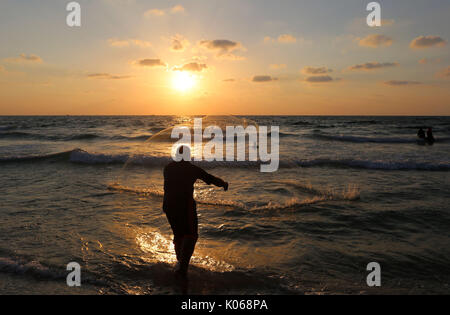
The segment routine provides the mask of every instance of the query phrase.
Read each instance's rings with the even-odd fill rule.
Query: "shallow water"
[[[246,294],[425,293],[449,293],[450,273],[449,226],[450,117],[246,117],[262,126],[280,125],[280,170],[274,173],[261,173],[255,163],[200,162],[208,171],[231,182],[227,193],[200,183],[196,187],[200,227],[200,240],[194,256],[189,292],[204,294]],[[162,168],[170,160],[159,142],[148,141],[151,136],[171,126],[191,121],[191,117],[133,116],[129,117],[0,117],[0,293],[135,294],[172,294],[182,292],[173,278],[172,270],[175,259],[170,230],[162,210]],[[74,260],[82,266],[82,287],[74,289],[65,286],[66,265]],[[374,260],[382,266],[382,287],[376,290],[366,287],[367,264]],[[415,134],[420,126],[433,126],[437,143],[433,146],[417,144]],[[234,123],[244,118],[232,118]]]

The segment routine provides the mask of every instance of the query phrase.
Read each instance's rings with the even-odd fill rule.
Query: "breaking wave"
[[[96,153],[92,153],[79,149],[69,151],[44,155],[17,156],[0,158],[0,163],[32,162],[41,161],[58,161],[79,164],[94,165],[123,164],[148,167],[163,167],[172,161],[171,157],[165,156],[149,155],[110,154]],[[318,159],[300,160],[286,160],[280,161],[280,168],[311,167],[361,168],[359,169],[386,170],[412,170],[435,171],[446,171],[450,170],[450,162],[419,162],[406,160],[402,161],[378,160],[344,159],[316,158]],[[260,162],[242,161],[214,161],[212,162],[202,161],[193,163],[207,169],[224,167],[245,168],[258,168],[261,164]]]
[[[396,144],[394,143],[402,144],[406,144],[410,143],[413,144],[418,143],[418,139],[414,137],[403,138],[397,137],[382,137],[378,138],[370,137],[355,136],[335,135],[331,135],[319,133],[314,134],[306,136],[315,139],[331,141],[349,142],[356,143],[375,143]],[[438,143],[450,142],[450,138],[437,138],[436,141]]]
[[[47,141],[78,141],[101,140],[124,141],[134,141],[143,142],[148,140],[152,135],[150,134],[135,136],[129,136],[121,135],[109,136],[100,134],[90,133],[85,133],[70,135],[57,135],[49,134],[33,133],[17,131],[10,131],[15,129],[15,127],[0,127],[0,139],[29,139]]]
[[[230,200],[222,200],[218,199],[212,200],[206,200],[196,197],[196,201],[198,204],[223,207],[246,211],[254,212],[270,210],[281,210],[306,206],[329,201],[355,201],[360,199],[360,191],[358,187],[349,186],[349,187],[340,192],[329,190],[325,191],[312,188],[310,190],[315,192],[316,196],[310,198],[302,199],[295,197],[283,202],[266,201],[261,204],[256,206]],[[164,194],[163,190],[152,188],[132,188],[115,183],[108,186],[108,190],[115,192],[135,194],[140,196],[163,198]],[[286,184],[297,184],[294,182],[290,183],[286,182]]]

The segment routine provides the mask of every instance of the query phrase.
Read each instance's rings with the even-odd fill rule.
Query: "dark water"
[[[191,293],[279,294],[390,293],[450,293],[450,210],[449,206],[450,134],[450,117],[246,117],[261,125],[280,125],[280,170],[274,173],[260,173],[257,165],[250,163],[200,162],[208,171],[229,181],[231,186],[229,193],[199,183],[196,187],[200,218],[200,240],[195,254],[189,289]],[[180,292],[171,274],[175,260],[169,227],[161,210],[162,194],[162,168],[169,160],[170,144],[147,140],[166,128],[191,121],[191,117],[0,117],[0,293],[52,293],[171,294]],[[65,283],[66,265],[74,260],[82,266],[82,288],[68,288]],[[366,265],[376,261],[382,266],[382,288],[369,289],[366,284]],[[433,147],[416,142],[417,128],[432,126],[437,140]],[[229,118],[234,123],[245,118]]]

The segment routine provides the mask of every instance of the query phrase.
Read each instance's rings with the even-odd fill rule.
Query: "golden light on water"
[[[137,234],[135,239],[138,247],[146,254],[141,258],[150,262],[161,262],[171,264],[177,263],[173,242],[167,237],[156,231]],[[197,246],[194,254],[191,260],[192,264],[205,268],[212,271],[219,271],[221,272],[234,270],[234,266],[229,264],[224,261],[216,259],[210,256],[213,249],[209,248],[208,255],[203,254],[202,246]]]
[[[173,88],[178,91],[181,92],[187,92],[191,90],[196,86],[197,82],[197,77],[194,75],[188,72],[182,71],[176,71],[173,73],[172,84]]]
[[[146,253],[151,255],[154,260],[159,262],[172,263],[176,263],[176,258],[173,243],[168,239],[159,233],[157,232],[149,232],[151,233],[141,234],[136,237],[136,241],[141,250]]]

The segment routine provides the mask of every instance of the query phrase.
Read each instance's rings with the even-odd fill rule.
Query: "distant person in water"
[[[417,135],[420,139],[425,139],[425,130],[424,132],[423,128],[420,128]]]
[[[198,237],[198,221],[196,207],[196,203],[193,197],[195,182],[199,179],[209,185],[213,184],[218,187],[222,187],[227,192],[229,184],[221,179],[209,174],[201,168],[190,163],[191,159],[191,149],[187,146],[180,146],[177,150],[177,156],[182,158],[180,162],[172,162],[164,168],[164,197],[163,208],[173,232],[174,236],[174,243],[176,255],[178,262],[176,270],[177,276],[186,277],[191,257],[193,254]]]
[[[434,139],[432,128],[430,128],[432,127],[428,128],[427,133],[426,141],[431,144],[433,144],[435,141],[435,137]]]

